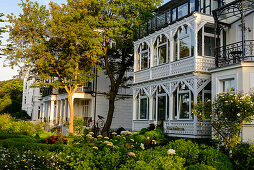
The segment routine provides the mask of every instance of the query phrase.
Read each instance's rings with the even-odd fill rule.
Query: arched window
[[[179,28],[178,29],[174,36],[174,50],[173,61],[175,61],[186,57],[193,56],[194,54],[194,34],[193,30],[192,30],[186,25],[183,26]]]
[[[138,60],[137,67],[138,67],[137,70],[142,70],[148,68],[149,68],[149,60],[150,50],[147,44],[148,43],[142,42],[144,43],[141,43],[138,49],[138,53],[137,57],[138,55],[137,60]]]
[[[149,110],[149,99],[145,92],[143,91],[145,90],[141,90],[137,97],[137,120],[148,120]]]
[[[154,44],[153,60],[153,66],[156,66],[161,64],[166,63],[168,62],[168,58],[170,57],[168,57],[170,54],[170,45],[169,41],[165,35],[161,35],[157,37]]]

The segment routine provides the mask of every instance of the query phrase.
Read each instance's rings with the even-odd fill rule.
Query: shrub
[[[217,169],[213,167],[208,165],[197,163],[198,164],[188,166],[187,168],[186,166],[186,170],[215,170]]]
[[[134,137],[136,142],[140,143],[144,143],[146,141],[146,137],[145,136],[140,134],[141,135],[135,135]]]
[[[0,147],[0,169],[62,169],[63,162],[57,157],[55,153],[51,153],[47,151],[35,150],[37,151],[29,150],[21,150],[18,148],[8,148]]]
[[[208,147],[200,149],[200,153],[199,160],[202,164],[205,164],[213,167],[217,169],[218,170],[232,170],[233,168],[232,164],[229,159],[226,155],[211,147]]]
[[[239,144],[235,147],[233,148],[232,153],[232,161],[236,169],[240,169],[249,170],[254,169],[254,142],[251,144],[245,143]]]
[[[177,155],[186,159],[186,165],[189,165],[194,164],[198,162],[199,152],[200,152],[199,147],[196,143],[194,143],[190,140],[178,139],[180,140],[174,140],[176,141],[169,142],[168,147],[169,149],[173,148],[172,149],[176,150]]]
[[[22,140],[21,142],[20,138],[17,139],[13,138],[9,138],[11,139],[0,140],[0,146],[4,147],[5,148],[17,148],[21,150],[42,150],[55,151],[59,150],[61,151],[66,146],[64,145],[59,145],[61,144],[55,145],[48,145],[40,143],[35,143]]]
[[[61,136],[51,136],[46,139],[46,144],[67,144],[67,139],[66,139]]]

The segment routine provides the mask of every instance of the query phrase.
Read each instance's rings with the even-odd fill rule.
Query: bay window
[[[194,34],[192,30],[186,25],[185,25],[181,27],[180,27],[176,33],[174,37],[174,52],[173,61],[175,61],[186,57],[193,56],[194,54]]]
[[[156,66],[161,64],[169,62],[168,61],[168,57],[170,53],[169,50],[170,52],[170,44],[166,36],[164,35],[160,35],[160,37],[159,35],[155,41],[154,46],[154,61],[153,66]]]
[[[147,42],[146,44],[145,42],[141,44],[138,49],[138,53],[137,57],[138,59],[137,68],[138,66],[137,70],[141,70],[149,68],[149,58],[150,50],[147,44]]]

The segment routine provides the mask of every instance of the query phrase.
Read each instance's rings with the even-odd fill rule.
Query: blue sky
[[[22,1],[20,0],[1,0],[0,11],[0,13],[4,13],[6,15],[12,13],[13,13],[16,15],[18,15],[21,11],[20,7],[17,5]],[[4,55],[1,59],[0,57],[0,81],[11,79],[14,76],[18,74],[17,69],[18,68],[12,69],[8,67],[3,67],[3,64],[5,59]],[[40,3],[39,4],[47,5],[50,1],[56,2],[61,4],[66,2],[66,0],[38,0],[36,1]],[[6,33],[2,35],[3,37],[1,40],[3,45],[6,44],[6,40],[8,37],[8,33]],[[4,26],[4,23],[0,23],[0,27]],[[164,3],[165,3],[171,0],[165,0]],[[5,19],[4,16],[3,19]]]

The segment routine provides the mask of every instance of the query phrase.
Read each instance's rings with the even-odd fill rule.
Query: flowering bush
[[[67,144],[67,139],[66,139],[61,136],[51,136],[46,139],[46,144]]]
[[[249,94],[245,94],[241,92],[237,93],[231,92],[224,92],[217,95],[212,105],[210,101],[203,103],[199,102],[194,109],[197,111],[193,112],[198,116],[196,117],[201,117],[206,120],[211,120],[211,123],[215,131],[214,135],[220,140],[223,145],[223,150],[226,148],[231,148],[237,145],[240,141],[240,134],[242,126],[244,122],[251,122],[254,117],[254,93],[250,92]]]
[[[62,167],[63,163],[55,153],[52,153],[47,151],[35,150],[37,151],[29,150],[24,150],[16,148],[8,148],[0,147],[0,169],[51,169],[62,169]]]

